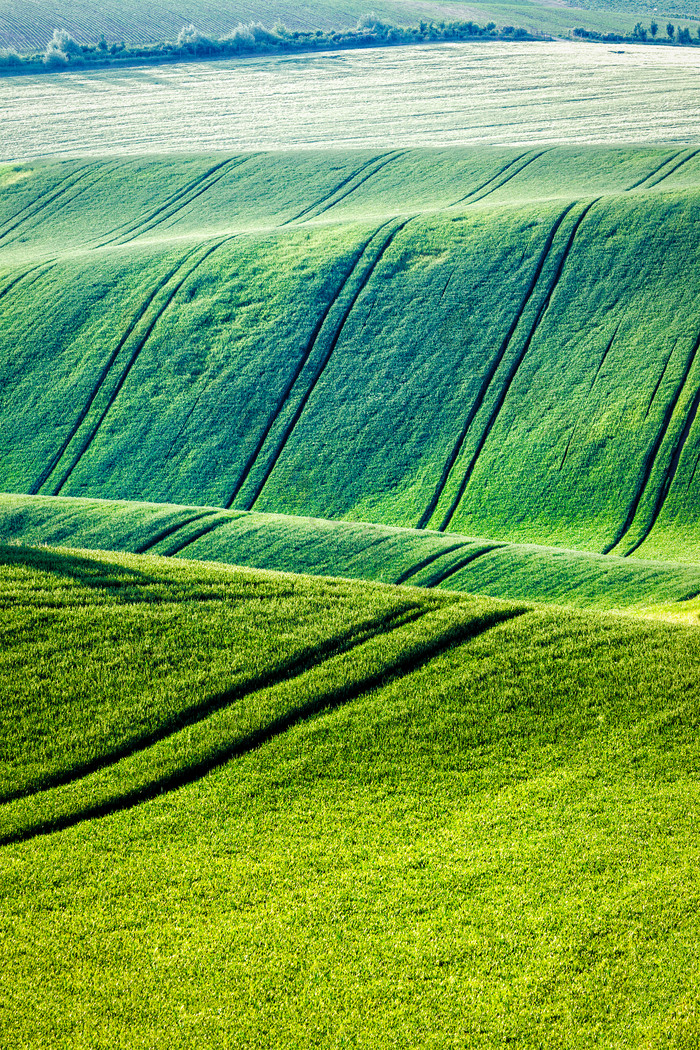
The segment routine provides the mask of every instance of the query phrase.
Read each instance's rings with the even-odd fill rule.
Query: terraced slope
[[[457,1046],[692,1046],[698,1040],[697,736],[700,635],[693,630],[608,616],[564,613],[405,589],[241,571],[153,558],[14,548],[1,550],[0,859],[2,978],[0,1042],[18,1046],[133,1047],[341,1045],[376,1046],[441,1047],[447,1030]]]
[[[700,291],[697,272],[699,151],[694,148],[645,150],[559,149],[539,150],[456,150],[254,156],[17,166],[5,170],[0,221],[0,424],[0,487],[10,492],[150,501],[372,522],[508,541],[686,561],[700,560],[697,524]]]

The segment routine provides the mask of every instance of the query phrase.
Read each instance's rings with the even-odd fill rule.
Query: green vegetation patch
[[[233,1047],[315,1045],[442,1047],[447,1032],[454,1046],[691,1046],[698,1040],[697,790],[699,632],[624,618],[444,599],[415,621],[414,645],[427,644],[428,625],[458,617],[465,632],[382,678],[381,664],[358,653],[339,680],[357,684],[331,704],[303,710],[306,691],[276,710],[250,702],[248,718],[271,731],[199,779],[173,781],[149,801],[123,799],[99,819],[75,812],[76,826],[2,846],[0,853],[1,923],[4,992],[0,1018],[3,1040],[19,1046],[144,1047],[222,1043]],[[2,585],[20,615],[47,613],[47,598],[55,596],[55,627],[76,598],[123,612],[125,625],[137,605],[153,617],[153,634],[164,641],[171,629],[158,620],[159,603],[137,597],[187,586],[192,601],[200,589],[217,596],[200,603],[202,619],[229,603],[230,587],[262,586],[270,603],[277,587],[284,606],[293,587],[300,627],[305,605],[335,595],[338,610],[354,606],[360,618],[398,599],[420,601],[421,592],[242,573],[144,558],[89,558],[83,553],[24,551],[4,565]],[[45,732],[64,732],[57,689],[46,703]],[[45,791],[1,807],[6,817],[33,801],[41,813]],[[61,683],[64,668],[57,662],[45,664],[47,686]],[[188,660],[189,626],[181,624],[178,660]],[[89,694],[90,645],[85,645],[80,670]],[[71,623],[71,643],[88,636],[85,621]],[[264,639],[267,628],[260,620],[251,633]],[[317,672],[335,682],[331,662]],[[75,730],[86,723],[73,704]],[[35,721],[29,704],[16,717]],[[149,686],[132,677],[139,698]]]

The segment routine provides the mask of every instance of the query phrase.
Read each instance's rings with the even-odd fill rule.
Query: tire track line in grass
[[[682,151],[675,151],[665,158],[663,162],[636,182],[626,188],[625,192],[629,192],[640,187],[655,175],[663,169],[666,165],[671,163],[679,157]]]
[[[481,557],[505,546],[503,543],[496,543],[472,553],[446,569],[430,577],[422,586],[433,589],[440,586],[448,579]]]
[[[277,420],[311,355],[329,314],[341,295],[362,257],[377,234],[384,227],[380,227],[364,242],[354,254],[337,290],[327,303],[315,325],[292,375],[287,382],[253,450],[248,457],[231,495],[224,502],[224,507],[229,509],[247,480],[271,430]]]
[[[464,196],[455,201],[446,207],[454,207],[469,200],[469,198],[475,195],[495,181],[521,160],[527,156],[530,151],[528,150],[512,159],[504,165],[495,173]]]
[[[170,557],[177,555],[184,549],[211,532],[227,523],[231,520],[230,516],[222,517],[210,524],[197,531],[194,535],[179,543],[163,552],[163,556]],[[213,513],[221,513],[221,511]]]
[[[326,327],[330,328],[328,344],[314,373],[300,397],[290,419],[285,425],[259,481],[241,509],[251,510],[263,490],[314,390],[330,360],[349,316],[363,290],[367,285],[381,260],[396,236],[412,219],[408,218],[394,226],[381,242],[377,251],[371,257],[369,248],[394,220],[390,220],[381,225],[363,245],[334,298],[330,301],[316,325],[293,376],[287,384],[272,416],[248,461],[232,496],[225,504],[226,508],[231,507],[259,456],[263,445],[273,425],[290,399],[293,388],[321,338],[326,335]],[[334,308],[341,300],[363,262],[369,254],[369,259],[348,303],[342,310],[339,320],[331,324],[329,318]]]
[[[118,237],[112,242],[121,245],[128,243],[136,237],[141,236],[152,231],[175,217],[198,198],[209,191],[232,171],[236,170],[248,161],[248,157],[236,163],[232,160],[220,165],[217,173],[207,181],[205,185],[200,185],[195,192],[191,192],[187,198],[169,206],[170,210],[165,214],[159,214],[167,209],[159,209],[158,216],[155,220],[128,233]]]
[[[669,170],[649,184],[646,188],[651,188],[659,184],[700,153],[700,149],[696,149],[682,159]]]
[[[408,150],[398,151],[361,178],[355,185],[350,187],[337,198],[323,207],[313,215],[307,215],[306,218],[317,218],[321,215],[326,213],[339,204],[358,189],[370,179],[379,173],[382,169],[407,155]]]
[[[60,831],[87,821],[121,812],[192,784],[231,761],[246,756],[312,718],[332,711],[420,670],[436,658],[496,627],[525,614],[529,610],[521,608],[495,611],[486,616],[474,617],[465,623],[453,624],[427,637],[395,645],[396,652],[389,661],[374,660],[362,653],[362,644],[370,648],[373,641],[382,642],[398,628],[373,636],[349,651],[326,660],[319,667],[321,680],[311,698],[233,741],[200,748],[199,754],[188,752],[188,762],[157,776],[145,777],[141,785],[130,788],[120,781],[121,793],[96,802],[92,792],[86,804],[69,812],[56,812],[42,820],[28,821],[23,827],[10,830],[0,836],[0,846],[15,843]],[[342,677],[342,660],[349,655],[360,668],[360,675],[348,681]],[[335,661],[340,664],[337,682],[324,683],[322,675],[336,670],[330,666]],[[27,800],[32,802],[40,796],[34,795]],[[418,620],[426,615],[422,610]]]
[[[34,210],[29,212],[8,228],[0,233],[0,241],[4,241],[12,233],[28,221],[36,218],[41,215],[54,203],[73,189],[95,169],[101,167],[102,163],[92,163],[83,166],[73,173],[73,178],[69,185],[64,185],[67,179],[63,180],[59,189],[45,200],[42,200]],[[17,238],[11,238],[5,243],[11,243]]]
[[[393,155],[399,151],[390,151],[386,153],[379,154],[371,158],[349,175],[342,180],[331,190],[326,194],[299,212],[282,223],[280,227],[284,227],[307,217],[312,211],[323,206],[336,194],[343,190],[346,186],[365,172],[367,168],[374,164],[379,163],[387,158],[391,159]]]
[[[123,223],[105,232],[107,239],[95,245],[96,248],[106,247],[117,242],[122,238],[128,238],[132,235],[138,235],[144,225],[155,219],[169,208],[175,206],[175,212],[180,207],[184,207],[187,202],[180,204],[183,197],[198,190],[195,197],[208,189],[209,185],[202,187],[202,183],[234,163],[235,158],[230,158],[215,165],[167,197],[165,201],[156,209],[129,224]],[[239,166],[251,158],[246,157],[233,167]],[[224,170],[218,178],[222,178],[228,171]],[[213,184],[220,179],[215,179]]]
[[[183,263],[175,272],[176,281],[148,324],[144,333],[138,340],[108,400],[107,404],[77,455],[51,495],[58,495],[91,444],[115,401],[154,328],[184,284],[209,257],[232,238],[227,237],[208,247],[181,277],[182,266],[199,249],[195,249],[187,254]]]
[[[643,462],[641,476],[624,524],[610,544],[603,550],[602,554],[608,554],[622,541],[633,526],[641,501],[649,486],[654,467],[669,430],[673,416],[686,388],[700,348],[700,333],[692,346],[680,381],[674,396],[667,406],[663,421],[650,450]],[[648,536],[657,519],[676,473],[680,457],[700,406],[700,386],[698,386],[681,432],[676,442],[668,465],[664,471],[654,502],[649,523],[643,528],[641,537],[628,548],[621,556],[628,557],[635,552]]]
[[[51,476],[86,417],[96,397],[100,391],[121,350],[147,312],[157,295],[172,279],[197,248],[188,251],[178,262],[157,284],[127,327],[102,369],[94,386],[69,433],[42,473],[28,490],[28,494],[36,495]]]
[[[331,638],[306,647],[284,664],[266,673],[259,674],[235,686],[180,711],[157,729],[136,738],[109,752],[44,779],[39,787],[15,792],[2,797],[0,805],[39,794],[58,787],[64,787],[140,753],[189,727],[203,722],[213,714],[265,688],[272,688],[291,681],[339,656],[349,654],[360,645],[414,623],[434,610],[411,603],[385,619],[368,619]]]
[[[565,247],[562,253],[544,299],[539,308],[523,345],[510,367],[487,422],[478,441],[477,446],[468,464],[457,494],[439,527],[439,531],[444,531],[449,524],[460,502],[484,446],[500,412],[514,380],[528,351],[537,330],[550,304],[563,272],[582,222],[600,198],[596,198],[585,206],[574,223]]]
[[[499,367],[504,358],[525,310],[538,284],[557,233],[568,212],[575,206],[576,202],[572,202],[560,213],[549,232],[524,295],[509,327],[471,405],[460,433],[448,457],[434,492],[416,527],[420,529],[425,529],[436,509],[447,483],[449,477],[465,441],[472,423],[484,400]]]
[[[149,540],[133,549],[135,554],[143,554],[173,534],[197,521],[215,514],[220,513],[215,510],[206,510],[194,514],[185,519],[174,524],[162,530]]]
[[[50,268],[44,263],[39,263],[25,270],[20,274],[11,279],[8,284],[0,290],[0,301],[4,298],[19,284],[33,273],[45,267]]]
[[[645,412],[644,419],[647,419],[654,401],[664,377],[678,340],[676,340],[673,347],[667,356],[660,375],[654,387]]]
[[[31,201],[18,210],[15,214],[6,219],[4,223],[0,224],[0,239],[31,215],[27,214],[22,214],[44,206],[45,198],[61,192],[66,183],[73,179],[89,165],[82,165],[81,167],[75,168],[57,182],[40,193]],[[14,225],[8,230],[3,230],[2,227],[14,222]]]
[[[518,176],[522,171],[550,150],[546,149],[534,155],[513,172],[508,173],[506,177],[500,182],[488,189],[477,197],[470,196],[465,202],[468,206],[479,202],[500,189],[510,181]]]
[[[467,545],[463,542],[452,545],[430,555],[405,571],[396,579],[396,585],[402,585],[425,568],[432,564],[439,559],[444,557],[451,553],[464,548]]]

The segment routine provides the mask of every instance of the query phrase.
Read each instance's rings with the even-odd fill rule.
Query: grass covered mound
[[[260,574],[155,559],[18,549],[3,553],[2,600],[11,604],[0,681],[16,688],[12,659],[23,650],[22,624],[41,624],[42,654],[27,665],[44,679],[42,712],[21,699],[1,734],[6,747],[16,724],[25,726],[24,759],[11,775],[27,794],[1,806],[19,839],[0,849],[2,973],[1,1041],[18,1046],[54,1045],[57,1031],[75,1047],[233,1046],[443,1046],[448,1031],[455,1046],[694,1046],[698,1041],[697,737],[700,636],[695,630],[616,617],[558,611],[367,585]],[[197,746],[211,754],[243,732],[244,746],[188,778],[173,779],[148,800],[118,795],[135,773],[135,751],[113,762],[110,800],[99,820],[77,805],[98,801],[108,766],[53,788],[30,782],[31,760],[60,738],[75,763],[87,727],[102,722],[101,756],[116,744],[115,728],[162,716],[158,679],[173,688],[167,711],[186,713],[192,701],[178,686],[178,675],[203,652],[227,676],[210,627],[228,641],[233,684],[238,653],[260,649],[260,673],[304,649],[320,600],[329,612],[318,639],[381,621],[386,628],[298,676],[294,692],[273,681],[146,745],[139,755],[185,770]],[[114,664],[97,713],[89,673],[96,615],[112,615]],[[84,701],[65,694],[61,648],[80,647],[86,672]],[[389,619],[412,616],[413,660],[399,667],[391,660]],[[73,802],[64,830],[42,835],[29,823],[30,807],[45,820],[47,799]],[[237,611],[256,594],[266,620],[252,623],[248,641],[238,633]],[[177,745],[194,728],[200,733],[188,748]],[[287,630],[267,631],[269,613]],[[213,676],[203,690],[223,688]],[[128,633],[138,615],[139,636]]]
[[[7,491],[162,502],[384,523],[515,542],[692,561],[700,559],[697,525],[699,368],[698,364],[699,153],[697,149],[588,149],[372,151],[21,165],[6,170],[0,204],[0,451],[0,487]]]
[[[697,620],[692,598],[700,593],[700,565],[690,562],[608,555],[405,528],[295,516],[221,510],[216,508],[74,498],[0,494],[0,542],[56,545],[162,555],[289,572],[337,576],[424,587],[465,591],[509,599],[546,601],[582,607],[643,609],[662,603],[680,603],[690,622]]]

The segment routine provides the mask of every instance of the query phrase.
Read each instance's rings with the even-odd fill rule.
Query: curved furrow
[[[638,487],[629,509],[625,523],[613,541],[602,551],[607,554],[619,545],[633,526],[640,503],[649,486],[653,471],[671,424],[672,418],[686,388],[700,348],[700,333],[693,345],[675,394],[667,406],[663,421],[651,449],[644,462]],[[682,430],[675,444],[668,465],[665,469],[657,490],[649,520],[642,531],[641,537],[625,550],[622,556],[628,557],[644,542],[656,522],[676,473],[682,452],[700,406],[700,385],[694,397]]]
[[[499,543],[495,543],[472,553],[446,569],[431,576],[423,585],[428,588],[435,588],[440,586],[448,579],[478,559],[492,552],[505,546],[505,544]]]
[[[230,515],[228,516],[222,516],[213,522],[196,531],[194,535],[189,535],[184,541],[176,543],[163,552],[163,556],[170,557],[177,555],[184,549],[203,537],[214,531],[218,528],[228,523],[231,519]],[[214,514],[221,513],[214,510]]]
[[[201,187],[203,182],[215,175],[218,171],[234,162],[232,157],[213,166],[201,175],[189,182],[183,187],[173,193],[154,210],[130,223],[123,223],[106,231],[104,235],[107,239],[95,244],[96,248],[106,247],[117,242],[123,237],[127,238],[141,229],[143,225],[158,217],[162,212],[176,204],[185,196]]]
[[[492,611],[486,616],[452,620],[424,608],[405,613],[344,641],[332,651],[321,652],[313,664],[280,672],[260,691],[265,703],[266,721],[244,733],[226,724],[226,716],[234,709],[236,690],[211,699],[205,715],[201,706],[194,720],[172,726],[168,734],[80,777],[15,800],[0,808],[4,818],[10,810],[10,826],[0,831],[0,845],[27,840],[131,808],[197,781],[212,771],[263,746],[301,722],[354,701],[365,694],[416,672],[438,656],[526,612],[523,608]],[[139,755],[154,759],[151,767],[138,764]],[[164,757],[162,744],[171,751]]]
[[[668,171],[664,172],[659,178],[648,184],[647,188],[651,188],[659,184],[700,153],[700,149],[696,149],[683,158]]]
[[[134,549],[134,553],[141,554],[145,553],[167,538],[197,521],[201,520],[206,517],[210,517],[214,514],[219,513],[215,510],[203,510],[173,524],[159,532],[144,543]]]
[[[410,217],[395,226],[383,240],[379,249],[369,263],[359,283],[334,330],[332,337],[313,378],[301,398],[290,420],[286,426],[261,480],[257,486],[252,497],[244,509],[250,510],[260,496],[313,392],[328,364],[350,314],[357,300],[368,283],[383,257],[395,238],[414,217]],[[380,230],[385,228],[387,223]]]
[[[620,327],[621,322],[618,322],[609,341],[606,346],[597,367],[589,387],[588,395],[590,395],[594,387],[601,370],[606,360],[615,340]],[[572,443],[574,437],[577,431],[581,418],[581,413],[579,412],[568,439],[564,453],[557,469],[561,472],[568,456]]]
[[[38,196],[18,210],[15,214],[6,219],[0,226],[0,239],[4,234],[2,227],[14,222],[21,222],[29,216],[22,214],[42,205],[46,198],[58,192],[67,182],[75,177],[76,173],[84,169],[88,165],[84,165],[80,168],[74,169],[56,183],[41,192]]]
[[[401,585],[438,560],[464,547],[465,543],[461,542],[444,548],[423,559],[418,563],[405,571],[395,581],[396,585]]]
[[[426,528],[436,509],[449,477],[465,441],[472,423],[484,400],[499,367],[507,351],[526,308],[537,286],[553,244],[556,234],[569,211],[574,207],[576,202],[571,202],[560,214],[551,228],[539,257],[528,286],[509,327],[470,407],[459,435],[448,457],[434,492],[416,527],[420,529]]]
[[[25,270],[21,273],[10,280],[0,291],[0,301],[4,298],[21,282],[37,270],[43,269],[46,264],[41,263],[33,266]]]
[[[383,227],[379,227],[358,249],[352,257],[350,265],[334,295],[328,301],[314,327],[293,373],[285,385],[271,414],[260,436],[242,469],[231,495],[223,502],[226,509],[230,508],[249,476],[262,450],[270,432],[279,417],[311,355],[329,314],[346,287],[351,277],[370,244]]]
[[[334,196],[365,171],[370,166],[392,156],[396,151],[390,151],[371,158],[349,175],[338,183],[335,187],[323,196],[293,216],[280,225],[286,226],[309,216],[315,209],[320,208],[328,202]]]
[[[54,192],[43,194],[34,202],[34,207],[5,230],[0,231],[0,241],[4,241],[8,236],[25,223],[41,214],[55,202],[81,182],[94,168],[102,166],[101,162],[84,165],[60,182],[58,187],[53,188]]]
[[[511,386],[528,351],[534,336],[547,310],[560,279],[577,234],[584,219],[600,198],[597,198],[586,205],[574,224],[545,297],[539,308],[523,346],[511,366],[497,398],[494,406],[467,467],[458,491],[448,511],[439,527],[439,531],[444,531],[449,524],[460,502],[484,446],[502,408]]]
[[[630,186],[626,188],[625,192],[629,192],[640,187],[655,175],[663,169],[666,165],[671,163],[680,156],[681,151],[675,151],[660,164],[655,168]]]
[[[467,194],[451,204],[447,207],[454,207],[469,200],[473,196],[490,185],[517,163],[528,155],[529,150],[514,158],[500,168],[498,171],[476,187]]]
[[[251,158],[244,158],[236,163],[232,160],[220,165],[215,174],[210,177],[205,183],[200,182],[197,188],[189,193],[186,197],[168,206],[169,210],[165,208],[159,209],[153,221],[140,227],[128,234],[121,234],[113,243],[121,245],[126,244],[138,237],[150,232],[172,219],[201,196],[208,192],[233,170],[237,169],[247,162]]]
[[[64,454],[86,417],[96,397],[100,391],[121,350],[143,318],[159,292],[170,282],[187,260],[198,249],[194,248],[187,252],[178,262],[158,283],[153,289],[125,330],[100,373],[87,399],[63,442],[39,476],[27,491],[31,495],[36,495],[54,472]]]
[[[477,203],[484,199],[501,188],[522,172],[522,171],[549,151],[545,149],[534,155],[514,171],[508,173],[507,176],[495,185],[488,189],[477,197],[470,198],[466,203],[469,205]]]
[[[76,467],[90,446],[116,399],[155,326],[168,308],[183,285],[202,264],[210,256],[232,238],[228,237],[219,241],[207,249],[181,277],[181,266],[176,272],[177,280],[149,323],[144,333],[139,339],[132,353],[109,398],[106,406],[95,423],[82,447],[63,476],[57,487],[53,490],[52,495],[58,495],[70,477]],[[187,253],[186,262],[193,253]]]
[[[347,190],[334,200],[322,207],[312,215],[307,215],[306,218],[316,218],[329,211],[359,189],[359,187],[378,174],[382,169],[407,155],[409,150],[397,151],[394,155],[389,157],[372,170],[363,176],[358,182],[346,189]]]

